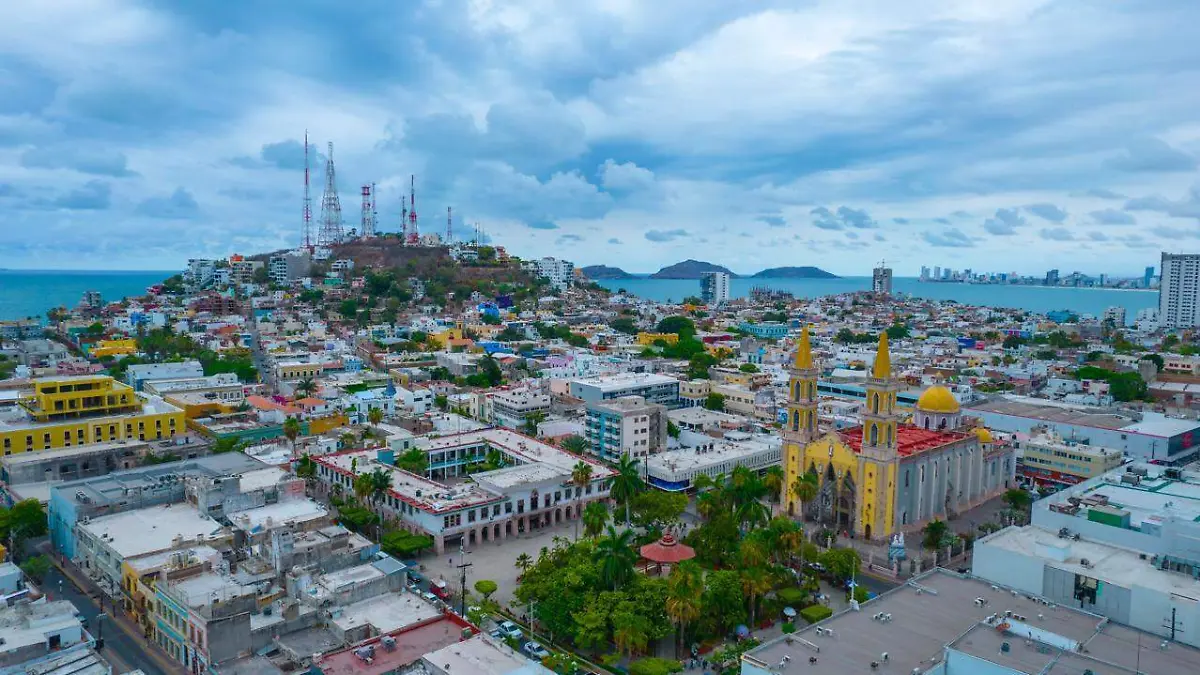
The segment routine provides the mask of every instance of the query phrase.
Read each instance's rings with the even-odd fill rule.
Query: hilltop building
[[[804,328],[790,373],[787,422],[784,428],[786,486],[790,486],[806,472],[816,478],[820,487],[816,498],[806,505],[802,516],[866,539],[887,537],[898,531],[918,529],[931,519],[943,518],[970,508],[1015,485],[1015,462],[1012,449],[995,442],[986,429],[964,426],[959,403],[948,389],[933,385],[919,398],[911,424],[902,422],[896,406],[899,382],[893,377],[886,333],[881,335],[874,363],[866,383],[866,402],[859,426],[820,433],[817,421],[817,379],[819,371],[812,356],[808,327]],[[801,505],[790,489],[784,491],[789,514],[800,515]]]

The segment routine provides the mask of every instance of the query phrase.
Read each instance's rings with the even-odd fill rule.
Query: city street
[[[168,671],[157,663],[166,659],[165,655],[148,653],[149,647],[142,638],[131,636],[126,625],[119,624],[106,614],[101,620],[99,604],[93,598],[76,587],[71,580],[65,577],[57,566],[52,566],[47,574],[43,587],[52,599],[64,599],[72,602],[86,621],[88,630],[96,639],[104,638],[104,647],[99,650],[102,656],[112,664],[115,673],[124,673],[139,669],[149,675],[162,675],[181,671],[175,667]]]

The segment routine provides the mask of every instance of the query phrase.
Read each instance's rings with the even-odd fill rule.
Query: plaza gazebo
[[[695,552],[693,548],[685,544],[678,542],[672,534],[666,533],[660,540],[645,545],[640,548],[640,555],[644,559],[655,565],[659,574],[663,571],[664,566],[671,566],[695,557]]]

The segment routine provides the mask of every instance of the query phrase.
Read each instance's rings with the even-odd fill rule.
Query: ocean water
[[[1058,310],[1068,310],[1075,313],[1099,316],[1109,307],[1120,306],[1126,309],[1127,321],[1131,322],[1138,310],[1158,305],[1158,291],[971,284],[921,282],[915,278],[894,278],[893,292],[936,300],[953,300],[964,304],[1019,309],[1040,313]],[[756,286],[791,292],[797,297],[808,298],[871,289],[871,277],[844,277],[835,279],[762,279],[736,278],[731,280],[731,295],[744,298]],[[699,280],[652,279],[644,276],[627,279],[598,281],[603,286],[611,290],[624,289],[638,296],[657,301],[682,300],[685,296],[700,296]]]
[[[99,292],[104,300],[119,300],[124,297],[144,294],[146,288],[162,281],[177,272],[171,271],[100,271],[24,270],[0,270],[0,320],[18,319],[32,316],[44,319],[48,309],[60,306],[74,307],[79,303],[85,291],[94,290]]]

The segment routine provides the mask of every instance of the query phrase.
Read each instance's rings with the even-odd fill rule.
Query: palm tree
[[[299,477],[305,479],[306,485],[306,489],[311,490],[313,480],[315,479],[317,467],[315,461],[306,452],[296,464],[295,474]]]
[[[302,393],[307,397],[311,397],[317,390],[318,386],[312,378],[305,378],[296,385],[296,391]]]
[[[634,566],[638,555],[633,548],[635,537],[633,531],[627,528],[619,533],[611,524],[607,530],[607,535],[597,543],[594,553],[595,558],[600,564],[600,574],[604,583],[613,590],[617,589],[631,577],[634,571]]]
[[[373,427],[377,427],[383,419],[384,416],[382,408],[378,407],[373,407],[368,410],[368,421]]]
[[[533,566],[533,560],[529,554],[523,552],[515,559],[515,566],[521,570],[522,574],[526,573]]]
[[[757,599],[770,590],[773,585],[770,577],[762,567],[754,567],[742,571],[742,590],[749,602],[751,628],[755,625],[755,614]]]
[[[700,569],[694,561],[685,561],[675,567],[668,579],[668,589],[666,601],[666,613],[677,625],[677,643],[676,657],[682,652],[686,626],[700,617],[702,607],[701,598],[704,590],[703,575]]]
[[[590,443],[583,437],[576,434],[573,434],[563,439],[560,444],[563,449],[577,455],[581,455],[590,451],[591,447]]]
[[[615,473],[609,480],[610,496],[618,503],[624,503],[626,516],[625,523],[628,528],[631,521],[630,504],[634,496],[642,491],[645,485],[639,474],[639,461],[623,454],[614,468]]]
[[[738,523],[745,526],[746,531],[752,530],[768,522],[770,518],[770,512],[768,508],[757,499],[749,499],[737,505],[735,516]]]
[[[574,466],[572,470],[570,484],[574,486],[576,491],[576,500],[575,539],[578,540],[579,512],[578,514],[579,504],[583,494],[583,490],[590,484],[593,472],[593,468],[591,464],[580,460]]]
[[[782,467],[777,464],[766,469],[763,476],[762,481],[773,503],[778,503],[782,495],[782,488],[786,478],[785,472]]]
[[[818,488],[816,478],[811,474],[805,473],[798,476],[791,486],[792,493],[800,503],[800,519],[803,520],[804,512],[807,505],[817,496]]]
[[[369,474],[361,474],[354,479],[353,486],[354,494],[361,504],[365,505],[367,499],[372,493],[374,489],[374,484]]]
[[[378,512],[380,503],[392,487],[393,475],[391,472],[382,468],[376,468],[371,472],[364,475],[369,478],[370,490],[370,499]],[[381,540],[382,534],[382,514],[377,512],[377,539]]]
[[[291,442],[294,456],[296,449],[296,441],[301,433],[301,427],[299,421],[294,417],[288,417],[283,424],[282,428],[284,436]]]
[[[609,512],[605,503],[601,501],[593,501],[585,506],[582,517],[585,535],[590,537],[594,540],[602,532],[609,517]]]

